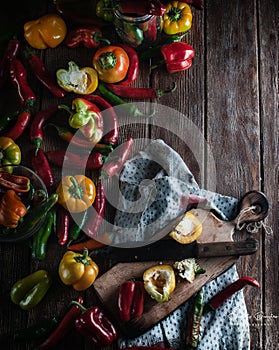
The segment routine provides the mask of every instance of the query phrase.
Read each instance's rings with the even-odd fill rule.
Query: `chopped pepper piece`
[[[84,95],[93,93],[96,89],[98,85],[98,75],[95,69],[91,67],[85,67],[81,68],[73,61],[68,61],[68,70],[64,69],[58,69],[56,73],[57,81],[58,85],[63,89],[68,92],[72,92]]]
[[[16,228],[18,225],[20,219],[26,214],[27,210],[26,206],[24,204],[14,190],[8,189],[4,194],[1,199],[0,204],[0,225],[11,228]]]
[[[94,282],[99,272],[98,266],[88,255],[88,249],[84,249],[83,254],[78,253],[71,251],[67,251],[63,256],[60,262],[59,267],[59,275],[62,282],[66,285],[72,285],[73,288],[78,291],[82,291],[90,287]]]
[[[60,204],[71,213],[79,213],[84,211],[90,207],[93,203],[95,199],[96,195],[96,187],[93,181],[89,178],[83,175],[78,175],[72,176],[68,175],[63,177],[58,186],[56,192],[58,195],[58,203]]]
[[[28,177],[20,175],[16,175],[12,174],[2,171],[0,171],[0,186],[10,189],[14,190],[16,192],[25,193],[23,192],[28,192],[30,189],[30,180]]]
[[[188,31],[192,25],[192,13],[189,5],[184,2],[180,1],[170,1],[166,6],[166,10],[163,16],[163,30],[167,35],[171,35]]]
[[[170,295],[174,290],[176,286],[175,274],[173,269],[171,265],[164,264],[160,265],[156,265],[147,269],[143,275],[144,287],[148,294],[154,299],[158,302],[165,302],[169,300]]]
[[[161,52],[163,56],[166,66],[167,70],[169,73],[173,73],[189,69],[191,67],[192,63],[192,59],[194,56],[194,51],[193,47],[188,44],[184,42],[175,42],[168,44],[164,44],[160,49]]]
[[[202,231],[202,224],[198,218],[192,213],[191,212],[187,212],[169,235],[171,237],[180,243],[184,244],[188,244],[194,242],[201,235]]]
[[[36,49],[40,49],[53,48],[57,47],[64,39],[67,33],[67,27],[65,22],[59,14],[50,13],[35,20],[28,21],[24,25],[24,36],[29,45]]]
[[[11,290],[10,295],[12,302],[20,306],[24,310],[28,310],[36,306],[43,298],[47,292],[51,285],[52,279],[49,273],[45,270],[41,269],[19,280],[12,286]]]
[[[97,144],[101,139],[103,135],[103,120],[101,112],[99,108],[93,103],[85,99],[81,98],[75,98],[72,102],[72,106],[71,110],[68,106],[62,105],[58,108],[67,110],[70,114],[69,120],[69,124],[72,128],[80,130],[84,136],[94,143]]]
[[[142,315],[144,306],[144,296],[145,292],[144,285],[142,281],[126,281],[120,285],[118,296],[118,305],[119,315],[122,321],[126,322],[141,315]]]

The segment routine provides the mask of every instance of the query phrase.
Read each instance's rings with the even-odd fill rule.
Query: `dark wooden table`
[[[193,8],[193,25],[185,40],[196,49],[193,65],[189,70],[171,75],[163,68],[150,71],[148,62],[141,62],[139,76],[134,85],[167,88],[175,80],[178,86],[176,91],[155,101],[180,112],[196,126],[212,152],[214,164],[208,162],[204,153],[201,163],[187,148],[188,140],[177,137],[176,130],[183,128],[187,124],[176,125],[170,114],[170,125],[165,129],[143,119],[136,126],[131,118],[121,127],[119,143],[125,141],[128,135],[142,140],[161,138],[181,155],[201,186],[205,188],[210,183],[214,165],[216,169],[216,186],[213,190],[222,194],[239,198],[247,191],[254,189],[263,191],[270,201],[270,213],[265,223],[270,229],[264,229],[256,235],[260,242],[260,248],[254,255],[240,258],[237,264],[239,275],[252,276],[260,282],[260,289],[250,288],[244,291],[249,317],[251,340],[251,349],[278,349],[278,343],[278,197],[278,37],[278,1],[230,1],[207,0],[203,12]],[[45,268],[55,272],[66,248],[58,245],[54,235],[50,238],[46,259],[40,262],[32,260],[28,244],[0,244],[1,286],[1,313],[0,328],[2,349],[31,349],[31,344],[15,344],[12,338],[14,330],[35,324],[41,317],[64,313],[70,301],[78,294],[71,288],[65,287],[57,277],[54,284],[41,304],[27,313],[11,302],[9,293],[12,285],[15,281],[39,268]],[[6,4],[6,9],[1,11],[1,35],[6,33],[12,26],[54,11],[53,1],[34,2],[28,1],[14,6]],[[82,48],[69,50],[61,44],[58,48],[36,51],[53,73],[59,67],[66,67],[69,60],[73,59],[82,66],[90,66],[93,51]],[[54,97],[30,74],[30,83],[39,98],[36,111],[61,102]],[[1,90],[1,114],[11,110],[11,106],[16,106],[17,97],[13,87],[8,84],[6,88]],[[32,147],[27,133],[18,141],[23,153],[22,164],[30,166],[30,154]],[[84,348],[81,338],[72,334],[58,349]],[[56,136],[49,131],[43,145],[44,150],[62,147]],[[97,302],[95,294],[89,289],[84,293],[87,305]],[[115,43],[120,40],[109,29],[105,29]],[[69,104],[73,95],[69,93],[62,101]],[[58,182],[61,170],[54,168],[53,172]]]

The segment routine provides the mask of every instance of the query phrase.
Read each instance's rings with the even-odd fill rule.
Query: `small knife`
[[[255,253],[259,246],[259,242],[253,238],[249,238],[243,241],[216,242],[206,243],[201,243],[195,242],[188,244],[182,244],[172,239],[163,239],[147,245],[137,247],[125,248],[117,246],[109,246],[92,252],[91,255],[98,263],[98,257],[102,260],[105,259],[110,262],[111,265],[121,262],[133,262],[156,261],[165,261],[170,260],[179,261],[188,258],[202,258],[215,257],[230,256],[249,255]]]

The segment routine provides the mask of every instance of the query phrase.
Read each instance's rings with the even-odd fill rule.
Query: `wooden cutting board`
[[[132,278],[141,279],[143,274],[146,269],[159,263],[166,263],[173,264],[174,261],[155,261],[128,263],[119,263],[114,266],[95,281],[93,286],[103,306],[115,321],[124,336],[133,337],[140,335],[149,329],[167,316],[198,291],[201,287],[215,278],[230,268],[237,260],[239,256],[223,256],[198,259],[196,260],[201,267],[205,269],[205,273],[197,276],[193,283],[178,278],[176,288],[172,294],[170,300],[164,303],[159,303],[154,300],[146,293],[144,312],[141,316],[128,322],[124,323],[120,320],[118,313],[117,302],[119,288],[122,283]],[[233,241],[233,236],[235,229],[236,221],[238,223],[258,221],[267,215],[268,204],[263,202],[264,206],[259,208],[259,200],[253,207],[258,209],[250,211],[241,209],[252,206],[255,201],[248,200],[247,202],[243,201],[240,209],[241,217],[239,216],[233,221],[228,222],[220,220],[211,212],[206,211],[202,209],[194,209],[190,211],[201,220],[203,225],[203,231],[198,241],[201,243]],[[258,195],[261,200],[265,200],[265,198],[260,198],[261,194]]]

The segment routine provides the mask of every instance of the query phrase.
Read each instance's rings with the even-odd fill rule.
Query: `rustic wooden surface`
[[[262,284],[259,290],[250,288],[244,291],[249,316],[251,340],[251,349],[276,349],[278,345],[278,208],[278,49],[278,2],[274,0],[270,1],[242,1],[226,2],[215,0],[207,0],[203,11],[193,10],[193,26],[186,38],[187,42],[195,48],[195,58],[190,70],[169,76],[164,69],[158,69],[150,73],[148,65],[142,64],[136,86],[168,87],[174,79],[179,85],[175,92],[160,99],[159,103],[180,112],[184,117],[179,125],[173,126],[174,134],[161,127],[144,124],[144,118],[141,125],[131,123],[122,127],[120,141],[124,141],[128,135],[142,140],[161,138],[179,152],[202,187],[211,189],[212,180],[211,175],[216,171],[216,186],[213,190],[226,195],[238,198],[251,189],[263,190],[270,202],[270,213],[265,223],[271,230],[264,229],[258,237],[261,243],[259,251],[252,256],[242,257],[237,261],[238,274],[252,276]],[[12,339],[13,330],[34,324],[44,315],[62,314],[77,293],[63,285],[56,275],[54,285],[40,305],[27,313],[11,303],[9,294],[12,284],[20,278],[41,267],[55,271],[65,248],[58,246],[55,237],[51,237],[47,259],[41,262],[33,261],[27,244],[0,244],[1,280],[1,318],[0,323],[1,349],[29,349],[33,347],[29,344],[15,344]],[[1,35],[11,26],[53,11],[52,1],[38,2],[30,2],[26,1],[17,7],[7,4],[1,10]],[[85,48],[71,51],[62,46],[39,53],[46,64],[53,72],[59,67],[65,67],[68,61],[74,57],[81,66],[90,64],[92,56]],[[195,156],[187,148],[187,139],[183,140],[175,136],[175,132],[186,127],[188,118],[196,125],[207,142],[214,158],[214,162],[209,161],[205,150],[198,155],[203,159],[202,164],[196,161]],[[39,96],[39,110],[58,102],[34,77],[30,76],[30,83]],[[1,90],[1,114],[10,109],[8,101],[14,102],[16,95],[12,87],[8,86],[5,90]],[[73,334],[58,349],[86,348],[81,338]],[[30,153],[31,147],[27,134],[19,140],[23,153],[23,163],[30,166]],[[44,144],[45,150],[63,146],[49,133]],[[85,294],[87,306],[97,302],[95,293],[90,289]],[[70,103],[72,96],[68,94],[62,103]],[[54,169],[55,177],[59,179],[59,171]]]

